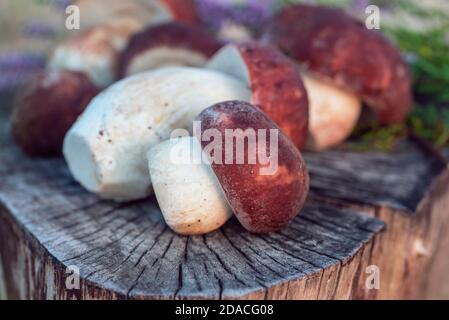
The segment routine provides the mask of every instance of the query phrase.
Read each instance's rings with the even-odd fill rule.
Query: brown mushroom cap
[[[376,111],[380,121],[385,124],[395,123],[404,120],[412,105],[411,83],[407,66],[397,49],[379,33],[368,29],[361,23],[357,21],[339,9],[323,6],[317,6],[301,4],[287,7],[275,14],[268,22],[262,36],[265,41],[275,44],[288,55],[304,65],[307,69],[340,87],[353,92],[359,96]]]
[[[248,103],[239,101],[228,101],[213,105],[202,112],[197,118],[201,123],[202,134],[209,128],[220,132],[223,149],[220,163],[212,161],[211,165],[225,193],[226,198],[241,224],[249,231],[259,233],[265,233],[278,230],[286,226],[299,212],[303,206],[309,189],[309,178],[304,161],[299,151],[292,142],[276,125],[266,114],[256,107]],[[260,139],[255,145],[245,142],[243,164],[236,163],[236,140],[231,147],[226,144],[226,132],[230,129],[240,129],[244,131],[252,128],[256,134],[260,128],[266,131],[266,150],[261,149]],[[275,156],[277,150],[277,167],[269,174],[261,174],[260,169],[269,165],[261,163],[259,156],[255,162],[250,162],[248,157],[249,149],[254,151],[254,147],[259,152]],[[278,130],[277,149],[270,142],[270,129]],[[234,161],[226,163],[226,153],[232,151],[234,155]],[[208,141],[199,141],[207,154],[206,148],[209,143]]]
[[[69,71],[49,71],[39,73],[31,78],[18,90],[12,115],[12,133],[16,142],[27,154],[35,156],[52,156],[61,154],[63,140],[66,133],[94,96],[100,91],[89,79],[84,73]]]
[[[213,36],[200,28],[179,22],[172,22],[150,27],[149,27],[133,36],[129,42],[127,47],[123,53],[121,59],[119,71],[119,76],[122,77],[127,74],[127,69],[136,58],[154,49],[165,48],[180,49],[187,50],[204,57],[204,62],[218,50],[221,46]],[[185,57],[187,63],[187,57]]]
[[[247,81],[252,91],[252,98],[251,103],[258,106],[282,129],[298,148],[302,148],[307,140],[309,114],[308,109],[308,99],[306,90],[295,64],[275,47],[252,41],[235,44],[231,44],[224,48],[210,61],[209,67],[226,73],[230,73]],[[233,47],[238,53],[230,52]]]

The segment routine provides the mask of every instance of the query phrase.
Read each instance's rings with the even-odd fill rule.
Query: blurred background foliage
[[[401,140],[412,135],[424,140],[435,148],[449,147],[449,1],[445,0],[281,0],[197,0],[198,8],[204,24],[219,37],[224,40],[243,39],[250,37],[258,29],[265,18],[278,8],[291,4],[301,2],[330,5],[341,7],[353,16],[364,19],[366,7],[371,4],[377,5],[381,10],[381,32],[397,44],[409,64],[413,75],[416,104],[406,123],[387,127],[379,127],[372,125],[357,128],[352,136],[353,147],[358,150],[365,150],[374,148],[385,151],[391,150]],[[71,0],[0,0],[0,92],[12,91],[31,74],[44,67],[47,55],[55,43],[67,35],[64,26],[64,9]]]

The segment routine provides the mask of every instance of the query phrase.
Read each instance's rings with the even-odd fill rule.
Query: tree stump
[[[10,140],[7,121],[4,114],[0,119],[0,298],[19,299],[231,299],[336,299],[449,298],[447,273],[449,264],[449,174],[445,164],[437,161],[408,141],[392,153],[358,153],[339,150],[304,154],[311,176],[311,192],[303,212],[283,231],[266,235],[256,235],[246,232],[234,218],[218,231],[202,236],[180,236],[173,233],[163,221],[155,199],[123,204],[102,200],[84,190],[71,178],[63,159],[31,159],[24,156]],[[80,289],[66,287],[68,266],[76,266],[80,272]]]

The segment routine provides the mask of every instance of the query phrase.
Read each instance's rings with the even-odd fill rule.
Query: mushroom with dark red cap
[[[63,141],[65,134],[91,100],[100,90],[89,79],[84,73],[69,71],[50,71],[39,73],[31,78],[18,90],[12,114],[12,133],[16,142],[26,154],[37,156],[52,156],[61,154]]]
[[[252,104],[258,105],[288,136],[300,150],[305,145],[307,138],[309,113],[308,108],[308,99],[306,90],[294,63],[274,47],[255,42],[244,42],[236,44],[230,44],[220,50],[209,62],[206,67],[232,75],[246,82],[252,91]]]
[[[226,159],[228,152],[227,148],[222,154],[221,162],[211,161],[211,166],[219,181],[227,199],[234,213],[240,222],[247,230],[257,233],[266,233],[279,230],[289,224],[302,208],[309,190],[309,178],[304,161],[299,151],[292,142],[266,114],[250,104],[238,101],[232,101],[215,104],[202,112],[197,118],[201,123],[202,132],[208,129],[216,130],[221,133],[221,143],[228,148],[226,130],[236,130],[236,140],[241,133],[251,129],[257,132],[261,130],[266,132],[265,137],[258,136],[254,147],[249,141],[243,150],[245,162],[241,164],[234,162],[229,164]],[[269,164],[263,163],[258,156],[254,164],[248,161],[252,147],[256,148],[257,154],[264,153],[270,157]],[[233,143],[231,151],[237,158],[238,143]],[[269,132],[277,132],[277,137],[273,141]],[[202,139],[201,143],[203,150],[209,143]]]
[[[311,110],[310,122],[312,142],[319,149],[335,145],[344,140],[356,123],[358,112],[356,100],[362,101],[373,108],[381,124],[390,124],[400,122],[404,120],[412,105],[412,98],[410,78],[407,66],[397,49],[379,33],[373,30],[369,30],[362,24],[339,9],[323,6],[299,4],[284,8],[272,17],[266,24],[262,39],[276,45],[285,53],[299,63],[305,76],[305,84],[310,96]],[[328,114],[333,114],[343,120],[345,114],[348,120],[340,124],[342,131],[332,127],[333,117]],[[325,127],[333,128],[329,133]],[[340,96],[334,94],[338,91]]]
[[[184,234],[198,234],[210,232],[224,224],[233,212],[242,225],[251,232],[262,233],[277,231],[288,225],[303,207],[309,188],[309,178],[303,158],[294,144],[274,122],[257,107],[243,101],[228,101],[216,104],[202,111],[197,118],[201,125],[201,134],[190,137],[176,138],[153,147],[148,153],[149,170],[157,199],[167,224],[176,232]],[[200,156],[201,161],[195,161]]]
[[[207,61],[221,46],[214,37],[199,27],[177,22],[172,22],[148,28],[134,35],[129,42],[121,57],[119,77],[123,77],[147,70],[170,65],[185,66],[202,67]]]

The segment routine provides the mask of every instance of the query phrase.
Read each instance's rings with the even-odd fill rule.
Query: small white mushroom
[[[119,200],[131,200],[143,198],[151,193],[151,183],[145,154],[153,146],[169,138],[174,129],[190,129],[195,118],[202,110],[218,102],[229,100],[238,100],[249,101],[251,94],[249,88],[238,79],[215,71],[184,67],[171,67],[140,73],[115,83],[92,100],[84,112],[65,137],[63,151],[70,170],[76,180],[88,190],[104,198]]]
[[[204,234],[219,228],[232,216],[232,210],[228,204],[220,184],[210,165],[201,159],[207,159],[203,152],[197,139],[193,137],[183,137],[165,141],[150,149],[148,153],[148,164],[154,191],[165,220],[171,229],[180,234]]]
[[[309,135],[306,148],[313,150],[323,150],[340,144],[350,135],[357,123],[361,112],[361,100],[355,95],[317,78],[306,72],[302,72],[301,75],[308,94],[309,102]]]

